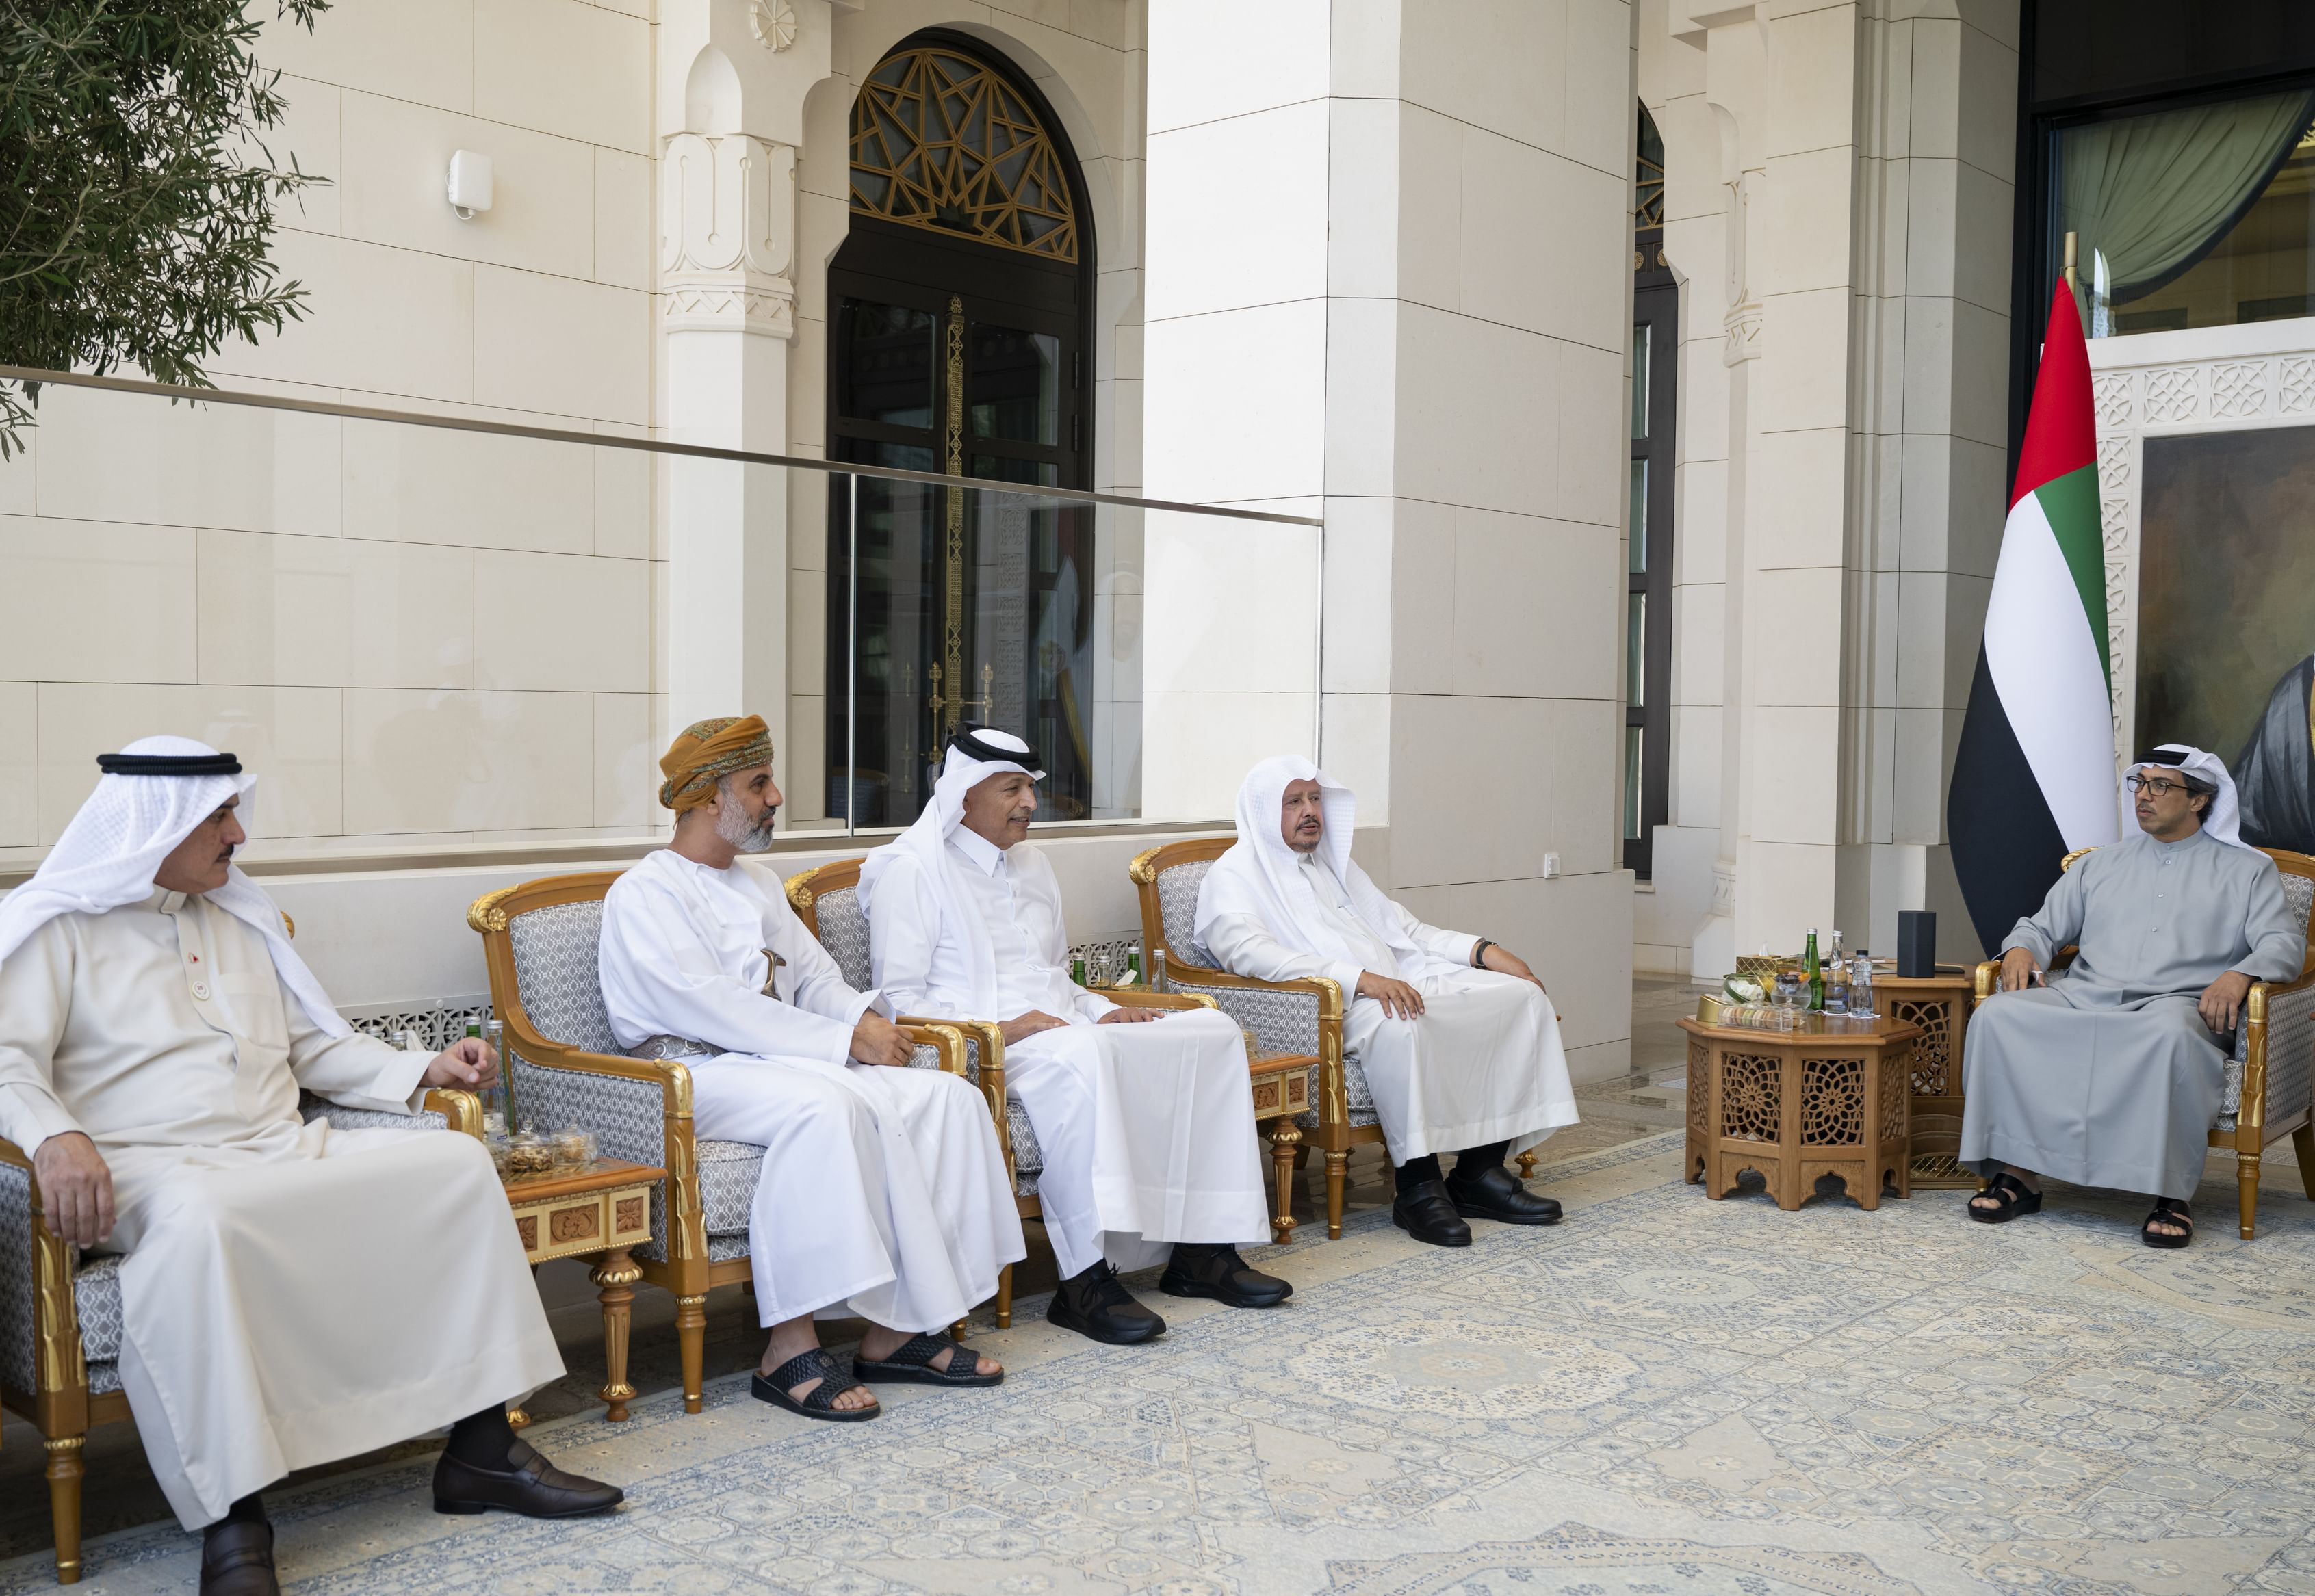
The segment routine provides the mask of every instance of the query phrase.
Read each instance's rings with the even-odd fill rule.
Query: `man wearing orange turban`
[[[635,1057],[682,1058],[693,1076],[696,1134],[766,1148],[751,1205],[749,1242],[758,1313],[772,1334],[752,1388],[758,1397],[812,1418],[856,1423],[882,1411],[862,1380],[993,1386],[1004,1372],[940,1333],[995,1291],[1002,1268],[1025,1255],[1016,1205],[984,1098],[964,1077],[926,1068],[882,994],[855,992],[773,882],[769,890],[738,860],[769,847],[781,794],[773,779],[771,740],[764,721],[754,715],[703,721],[683,730],[661,761],[661,802],[678,816],[671,847],[647,856],[611,887],[605,904],[598,961],[602,996],[614,1036]],[[812,1321],[823,1311],[871,1322],[852,1370],[844,1371],[820,1346]]]

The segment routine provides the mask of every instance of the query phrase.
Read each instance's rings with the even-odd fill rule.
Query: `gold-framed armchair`
[[[1128,866],[1139,898],[1144,940],[1154,962],[1162,952],[1169,986],[1208,997],[1253,1034],[1265,1051],[1310,1054],[1317,1058],[1311,1082],[1312,1109],[1300,1117],[1300,1126],[1326,1157],[1326,1230],[1329,1240],[1341,1237],[1348,1155],[1354,1146],[1384,1144],[1385,1137],[1362,1070],[1345,1060],[1342,1037],[1345,996],[1332,979],[1273,982],[1220,971],[1193,935],[1197,899],[1205,873],[1236,839],[1222,837],[1169,843],[1142,852]],[[1521,1155],[1522,1174],[1532,1172],[1532,1155]]]
[[[643,1281],[675,1297],[686,1413],[702,1410],[705,1296],[712,1288],[750,1279],[749,1219],[766,1149],[752,1144],[702,1139],[694,1132],[691,1073],[681,1060],[628,1058],[616,1046],[600,994],[598,957],[604,899],[619,871],[600,871],[547,877],[484,894],[469,908],[468,923],[483,939],[492,1005],[501,1024],[518,1114],[545,1127],[575,1124],[596,1134],[601,1154],[668,1170],[651,1203],[652,1239],[631,1255]],[[916,1048],[910,1066],[964,1072],[964,1036],[955,1026],[919,1024],[904,1026]]]
[[[1006,1090],[1001,1024],[991,1019],[922,1022],[906,1016],[901,1023],[940,1023],[953,1025],[963,1032],[968,1073],[986,1098],[1015,1189],[1019,1215],[1025,1219],[1042,1218],[1039,1187],[1043,1156],[1024,1107]],[[786,891],[792,906],[838,965],[847,982],[861,991],[874,986],[869,922],[859,904],[857,890],[862,857],[836,861],[801,873],[786,882]],[[1214,1006],[1210,999],[1120,988],[1104,993],[1120,1005],[1178,1008]],[[1012,1318],[1013,1271],[1009,1264],[1001,1274],[997,1306],[997,1327],[1009,1327]]]
[[[0,1405],[28,1420],[43,1437],[58,1584],[75,1584],[82,1578],[81,1531],[84,1443],[90,1428],[131,1417],[118,1370],[124,1326],[118,1255],[86,1255],[49,1230],[29,1151],[0,1139]],[[483,1109],[474,1094],[430,1089],[419,1115],[341,1108],[308,1094],[300,1110],[307,1120],[326,1114],[338,1128],[446,1129],[481,1138]]]
[[[2227,1060],[2221,1107],[2206,1139],[2209,1148],[2231,1149],[2237,1157],[2240,1235],[2247,1240],[2255,1237],[2258,1182],[2265,1148],[2286,1135],[2291,1136],[2306,1194],[2315,1201],[2315,942],[2311,942],[2298,978],[2284,982],[2255,982],[2248,990],[2233,1051]],[[2262,849],[2278,866],[2287,905],[2301,925],[2315,936],[2315,857],[2287,850]],[[1974,967],[1974,1007],[1998,992],[2000,962],[1985,960]],[[2071,851],[2061,862],[2062,873],[2092,849]],[[2069,946],[2052,962],[2054,968],[2063,968],[2075,950]]]

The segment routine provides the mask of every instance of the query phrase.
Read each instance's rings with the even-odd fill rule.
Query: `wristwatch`
[[[1484,954],[1488,948],[1498,945],[1490,939],[1480,937],[1477,942],[1473,950],[1470,962],[1473,967],[1484,968]]]

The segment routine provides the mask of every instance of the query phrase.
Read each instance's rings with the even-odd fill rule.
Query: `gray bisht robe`
[[[1991,1159],[2078,1184],[2188,1199],[2201,1181],[2208,1131],[2222,1098],[2224,1054],[2196,1010],[2203,989],[2230,970],[2262,981],[2296,979],[2305,954],[2304,929],[2289,913],[2273,860],[2200,832],[2169,845],[2142,834],[2087,855],[2058,880],[2037,915],[2019,920],[2002,949],[2024,947],[2046,969],[2059,947],[2078,943],[2077,959],[2045,988],[1998,994],[1976,1011],[1966,1031],[1962,1162]]]

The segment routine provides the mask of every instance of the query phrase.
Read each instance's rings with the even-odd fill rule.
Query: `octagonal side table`
[[[1703,1182],[1711,1199],[1725,1197],[1745,1168],[1760,1171],[1781,1210],[1797,1210],[1823,1175],[1836,1174],[1864,1209],[1877,1210],[1885,1179],[1901,1197],[1910,1195],[1910,1054],[1921,1032],[1918,1024],[1885,1016],[1868,1022],[1810,1015],[1796,1032],[1706,1024],[1684,1017],[1676,1022],[1689,1036],[1689,1105],[1685,1174],[1690,1184]]]

